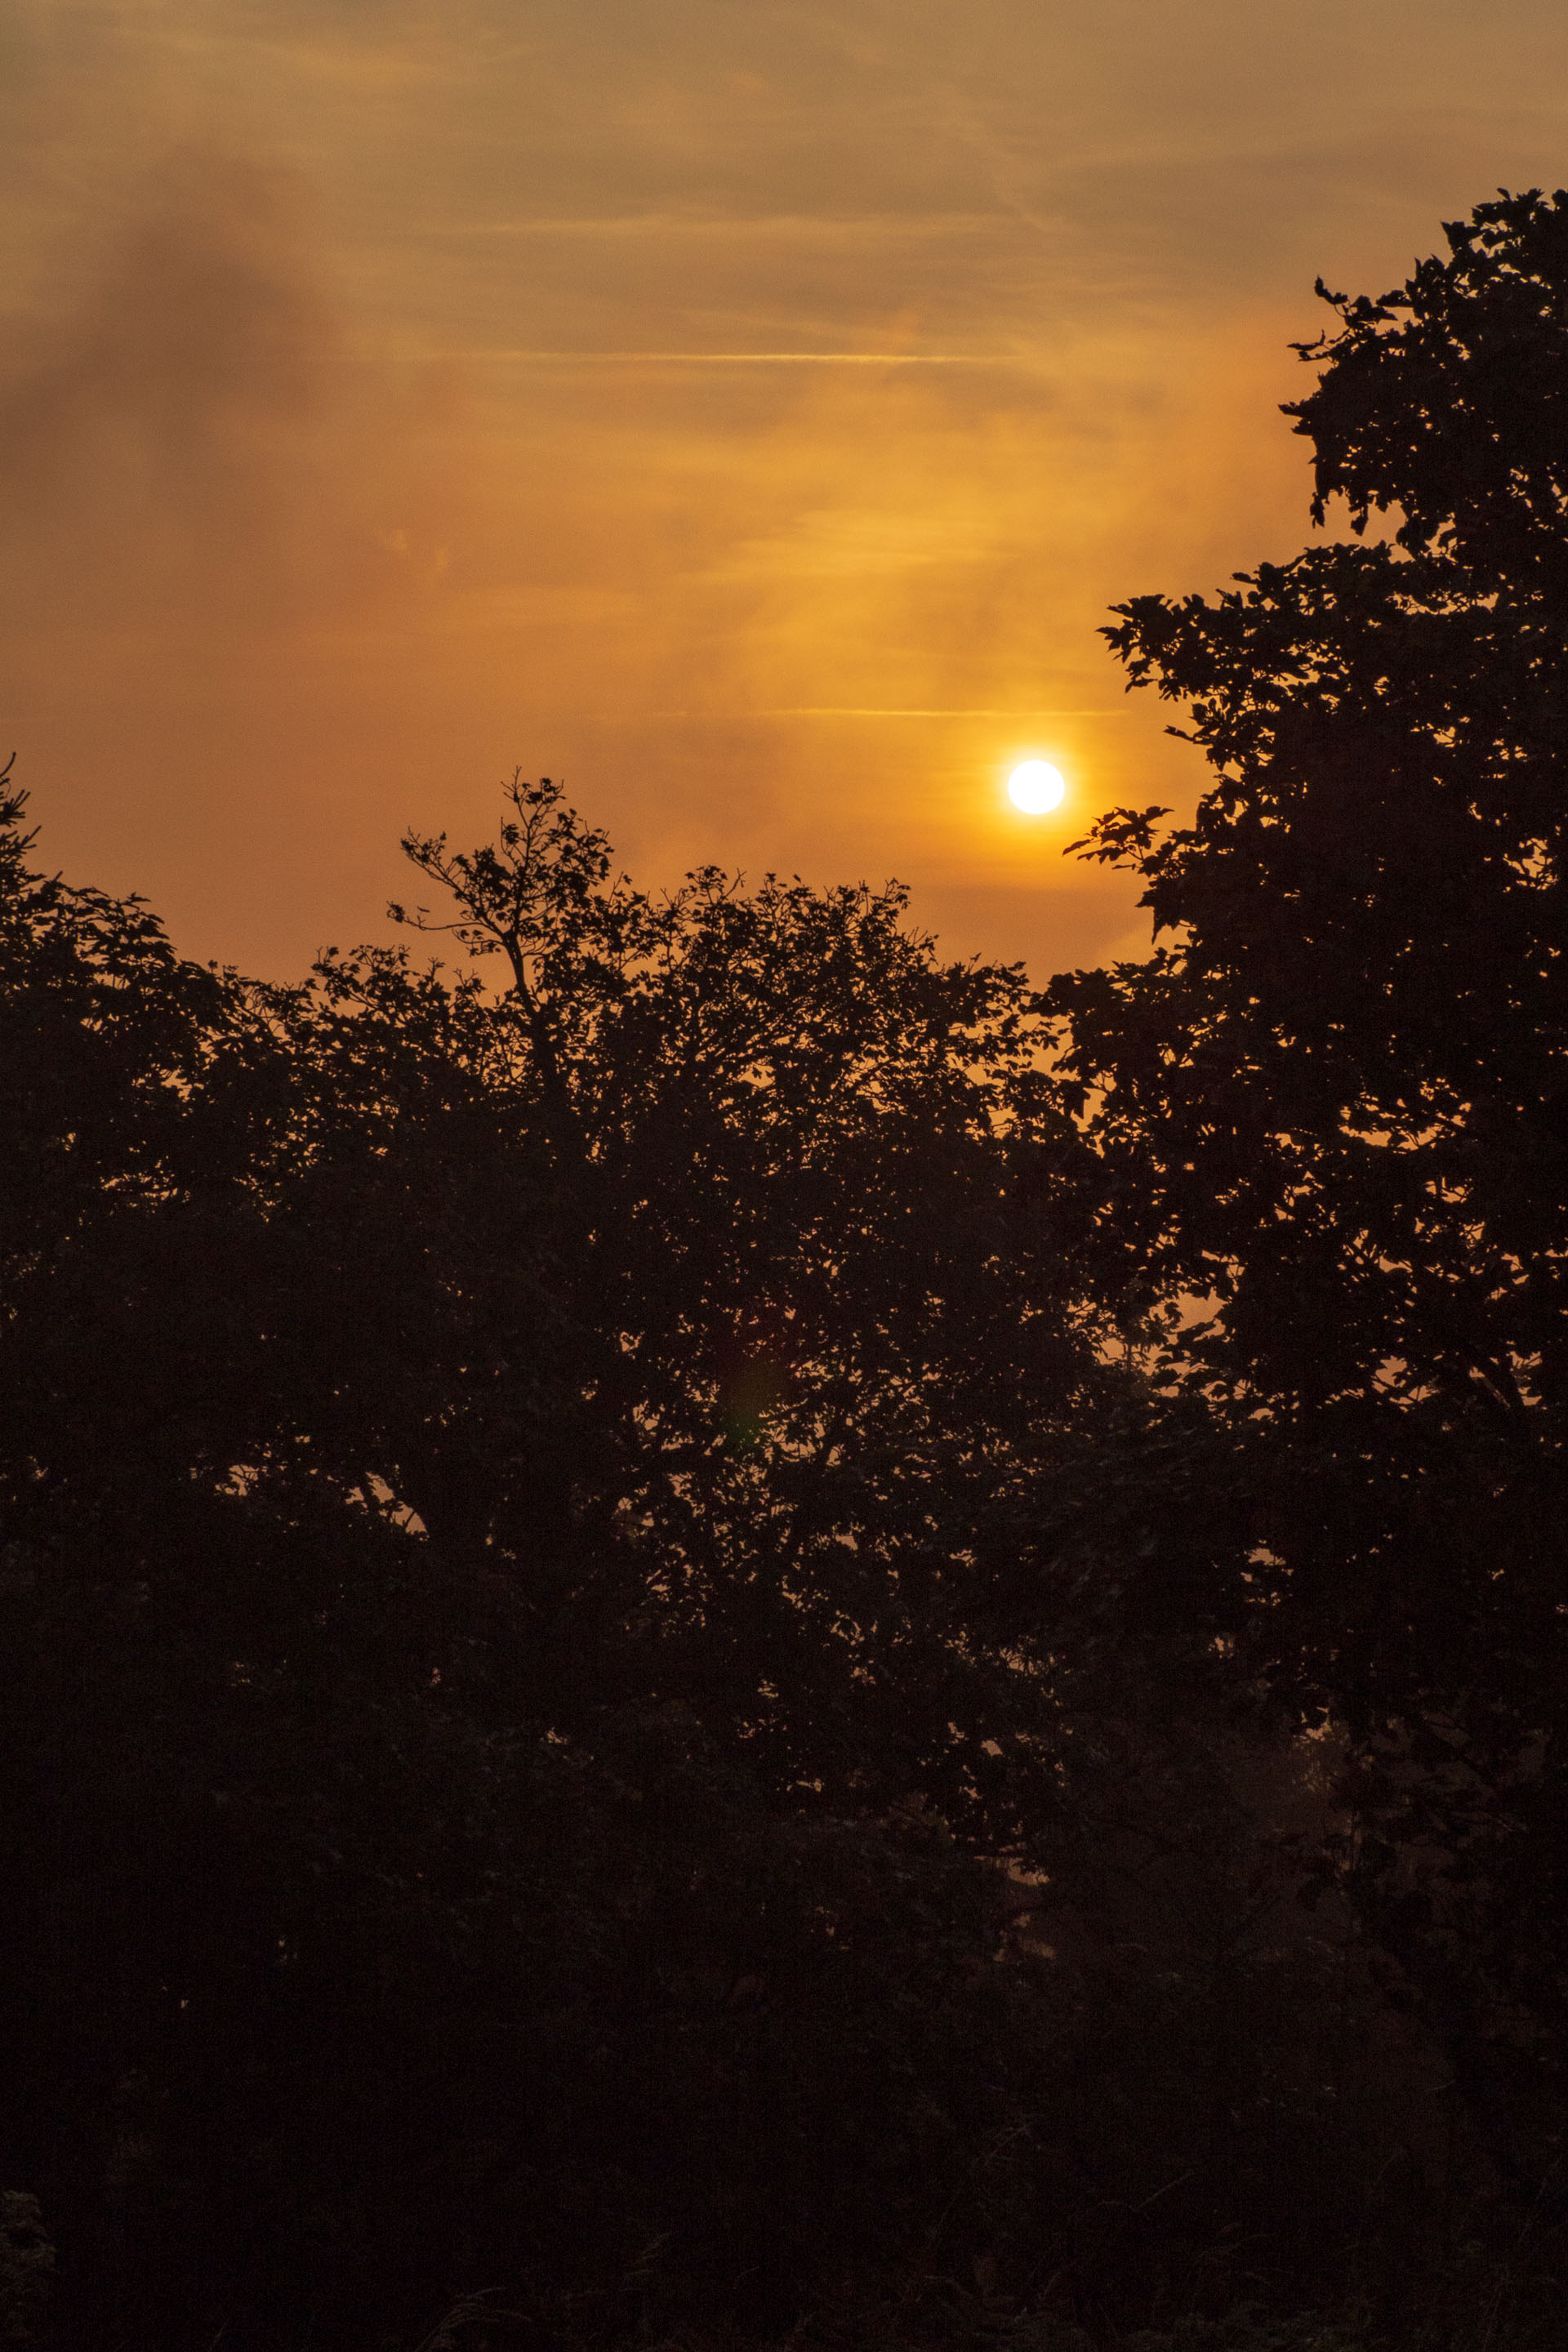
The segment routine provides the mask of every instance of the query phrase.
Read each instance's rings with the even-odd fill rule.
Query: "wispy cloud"
[[[598,714],[600,723],[620,725],[676,722],[731,726],[793,719],[845,719],[1005,721],[1010,723],[1038,719],[1058,720],[1119,717],[1124,713],[1116,708],[907,708],[845,706],[801,707],[744,709],[671,709]]]
[[[798,707],[763,711],[755,715],[770,719],[793,718],[858,718],[884,719],[1017,720],[1043,719],[1060,719],[1117,717],[1124,714],[1116,708],[1080,708],[1051,707],[1033,709],[994,708],[955,708]]]
[[[990,369],[1024,367],[1030,362],[1018,357],[994,353],[763,351],[738,352],[645,350],[637,351],[574,351],[516,348],[489,349],[479,347],[442,353],[442,357],[505,362],[575,365],[790,366],[945,367]]]
[[[847,215],[826,213],[759,214],[731,210],[714,214],[657,213],[569,215],[542,215],[495,220],[427,224],[420,233],[427,238],[456,241],[470,238],[710,238],[730,241],[759,238],[837,242],[847,240],[922,241],[994,234],[1011,226],[1011,212],[894,213]]]
[[[1221,0],[1116,0],[1102,9],[1018,6],[1017,0],[13,0],[0,10],[0,260],[7,317],[0,349],[0,755],[16,743],[53,858],[165,904],[188,947],[287,971],[320,940],[374,925],[406,821],[477,834],[514,764],[560,775],[653,880],[704,857],[812,872],[922,874],[983,948],[1010,890],[1020,954],[1049,894],[1115,940],[1121,883],[1063,866],[1007,814],[1000,777],[1030,743],[1070,775],[1077,807],[1181,800],[1199,767],[1152,695],[1126,699],[1097,630],[1130,593],[1212,589],[1244,563],[1292,555],[1307,529],[1307,456],[1275,412],[1301,384],[1287,346],[1317,325],[1312,278],[1375,290],[1494,183],[1556,184],[1568,124],[1568,11],[1553,0],[1492,0],[1484,43],[1459,1],[1321,0],[1309,11]]]

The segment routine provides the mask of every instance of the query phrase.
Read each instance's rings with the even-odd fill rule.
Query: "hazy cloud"
[[[157,897],[189,945],[286,969],[320,940],[374,929],[405,820],[488,824],[495,781],[515,763],[560,773],[650,872],[708,856],[828,874],[903,872],[957,940],[1071,961],[1130,929],[1126,895],[1058,856],[1094,806],[1193,789],[1158,709],[1123,702],[1096,633],[1112,599],[1150,587],[1205,586],[1305,535],[1304,457],[1273,412],[1297,373],[1286,344],[1313,326],[1312,275],[1382,288],[1491,185],[1561,178],[1568,20],[1536,0],[1497,0],[1483,22],[1452,0],[1327,0],[1311,11],[1247,0],[1106,0],[1100,8],[941,0],[16,0],[0,26],[0,118],[12,173],[0,206],[0,751],[16,742],[56,858]],[[1071,829],[1021,824],[997,798],[1006,760],[1029,749],[1058,758],[1075,781]]]

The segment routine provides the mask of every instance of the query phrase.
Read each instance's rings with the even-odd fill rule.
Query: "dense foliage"
[[[506,953],[505,990],[384,951],[327,959],[303,988],[270,990],[181,963],[145,909],[29,874],[15,795],[7,815],[4,1479],[8,1979],[16,1990],[6,2158],[61,2231],[76,2326],[162,2346],[247,2329],[377,2333],[489,2278],[604,2299],[652,2290],[780,2318],[827,2261],[884,2259],[961,2192],[978,2149],[1016,2121],[1024,1972],[994,1966],[1002,1913],[992,1860],[1047,1838],[1068,1765],[1059,1636],[1076,1608],[1085,1679],[1118,1601],[1091,1588],[1103,1543],[1082,1491],[1084,1426],[1150,1422],[1077,1268],[1092,1213],[1079,1144],[1039,1075],[1039,1030],[1018,972],[941,965],[889,894],[696,878],[657,906],[610,877],[605,847],[545,785],[514,788],[500,847],[466,860],[410,845],[455,889],[463,945]],[[1171,1624],[1172,1675],[1204,1633]]]
[[[1374,543],[1324,544],[1214,599],[1138,598],[1110,634],[1132,678],[1183,702],[1214,777],[1191,824],[1160,835],[1156,811],[1112,813],[1089,846],[1142,873],[1157,927],[1175,939],[1148,963],[1058,982],[1072,1069],[1113,1182],[1113,1219],[1161,1288],[1210,1307],[1171,1346],[1172,1371],[1204,1391],[1232,1433],[1258,1541],[1246,1648],[1251,1663],[1335,1717],[1353,1739],[1361,1839],[1344,1856],[1362,1906],[1489,2125],[1500,2162],[1533,2195],[1557,2152],[1568,2048],[1565,1725],[1568,1633],[1563,1544],[1568,1401],[1568,889],[1564,881],[1563,711],[1568,706],[1568,197],[1531,194],[1484,205],[1402,289],[1376,301],[1330,295],[1340,328],[1304,354],[1323,369],[1315,392],[1289,410],[1315,448],[1319,519],[1342,496],[1359,535],[1375,511],[1391,526]]]
[[[1163,945],[1151,960],[1031,989],[1018,969],[942,962],[898,892],[696,874],[666,899],[637,891],[552,783],[512,783],[496,845],[405,844],[455,965],[384,949],[329,955],[290,989],[183,962],[147,908],[36,872],[17,792],[0,798],[0,2329],[103,2352],[478,2345],[988,2343],[1055,2352],[1120,2339],[1236,2352],[1560,2336],[1551,2266],[1568,2061],[1563,1940],[1563,1254],[1568,1141],[1558,708],[1568,676],[1568,197],[1487,205],[1400,293],[1337,308],[1297,421],[1355,533],[1208,600],[1137,599],[1110,635],[1132,677],[1182,701],[1214,776],[1188,826],[1113,812],[1087,847],[1140,870]]]

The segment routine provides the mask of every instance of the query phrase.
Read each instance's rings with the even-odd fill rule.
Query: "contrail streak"
[[[889,367],[931,366],[988,368],[1023,367],[1028,364],[1026,359],[996,354],[892,353],[842,352],[738,352],[575,351],[517,349],[471,349],[442,352],[445,358],[574,364],[662,364],[736,366],[752,365],[839,365]]]

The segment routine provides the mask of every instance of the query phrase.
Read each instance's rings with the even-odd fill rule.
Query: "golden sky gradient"
[[[698,859],[833,880],[900,875],[945,943],[1059,968],[1142,940],[1128,890],[1059,854],[1102,806],[1192,796],[1197,772],[1149,697],[1129,699],[1096,633],[1110,602],[1149,588],[1204,589],[1307,538],[1305,449],[1274,412],[1307,381],[1286,346],[1319,329],[1311,280],[1381,291],[1490,190],[1568,180],[1568,12],[1553,0],[6,0],[1,12],[0,756],[15,743],[51,865],[154,899],[186,950],[284,975],[323,943],[379,936],[405,824],[485,835],[512,767],[561,776],[641,880],[668,882]],[[1035,752],[1069,777],[1060,814],[1029,821],[1004,800],[1006,766]]]

